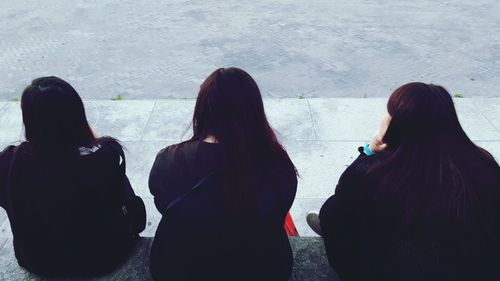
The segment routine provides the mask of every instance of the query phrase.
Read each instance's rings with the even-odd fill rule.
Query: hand
[[[369,145],[369,149],[373,152],[376,153],[385,150],[387,146],[387,144],[383,142],[383,136],[382,136],[378,133],[376,133],[373,137]]]
[[[369,145],[369,149],[374,152],[379,152],[384,150],[388,147],[386,143],[384,143],[384,137],[391,120],[391,116],[387,113],[382,119],[381,123],[378,130],[373,137],[370,144]]]

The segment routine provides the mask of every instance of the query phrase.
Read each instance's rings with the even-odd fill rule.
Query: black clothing
[[[297,182],[295,171],[290,163],[276,163],[270,177],[262,176],[258,180],[256,199],[258,211],[257,228],[247,233],[236,232],[228,220],[219,178],[224,162],[222,148],[219,144],[213,144],[197,141],[166,148],[159,152],[150,174],[149,187],[154,196],[156,206],[163,216],[158,228],[151,251],[151,272],[154,280],[288,280],[293,266],[293,257],[284,226],[285,217],[291,206],[295,197]],[[171,209],[166,212],[166,207],[180,196],[189,193]],[[206,179],[196,190],[189,192],[201,179]]]
[[[49,277],[80,277],[100,275],[112,271],[126,256],[134,245],[138,235],[145,227],[145,209],[142,200],[135,195],[125,174],[125,161],[121,147],[116,141],[109,139],[101,139],[91,148],[82,148],[71,151],[52,151],[36,152],[27,141],[17,147],[9,146],[0,155],[0,206],[6,210],[10,221],[14,239],[14,249],[19,265],[34,273]]]
[[[478,239],[474,241],[461,241],[455,237],[437,238],[432,235],[434,230],[420,225],[421,233],[417,231],[403,235],[399,230],[400,223],[398,214],[385,205],[378,204],[373,199],[379,195],[376,183],[367,181],[364,177],[369,169],[388,155],[379,153],[371,156],[360,155],[345,171],[340,178],[334,194],[323,205],[320,212],[320,222],[327,254],[330,264],[339,275],[342,281],[422,281],[443,281],[476,280],[487,281],[500,280],[500,237],[493,239]],[[476,224],[468,227],[472,233],[477,233],[476,237],[486,237],[486,232],[478,219]],[[458,251],[460,243],[476,245],[476,252],[465,254]]]

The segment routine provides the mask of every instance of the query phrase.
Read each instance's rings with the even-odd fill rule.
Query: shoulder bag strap
[[[213,173],[212,173],[208,175],[199,180],[192,188],[191,190],[180,196],[168,204],[165,210],[166,212],[170,209],[174,207],[176,205],[183,199],[201,186],[211,177],[212,177]]]

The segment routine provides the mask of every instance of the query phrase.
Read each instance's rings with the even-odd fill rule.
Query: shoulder
[[[353,173],[360,174],[366,174],[370,168],[374,166],[382,161],[388,157],[388,153],[386,152],[379,152],[381,153],[374,154],[369,156],[362,153],[358,156],[348,168],[347,170],[349,170]]]
[[[174,153],[174,151],[178,149],[177,145],[171,145],[162,149],[157,153],[156,160],[159,161],[165,161],[171,157]]]
[[[111,137],[105,136],[107,137],[102,137],[97,139],[93,145],[94,146],[99,146],[103,147],[110,148],[117,151],[122,151],[123,149],[121,143],[116,139]]]
[[[122,146],[119,141],[113,138],[109,137],[101,137],[103,138],[96,139],[96,141],[88,145],[78,147],[79,161],[84,161],[81,163],[91,163],[88,165],[96,165],[108,167],[117,167],[121,165],[125,160],[125,155]]]
[[[194,155],[195,155],[198,149],[200,142],[198,141],[188,141],[168,146],[160,150],[157,155],[157,159],[165,160],[174,158],[178,160],[181,159],[189,158]]]
[[[13,145],[9,145],[11,146],[7,146],[4,150],[0,152],[0,166],[3,171],[4,169],[4,168],[8,167],[12,157],[14,150],[17,147]]]
[[[355,185],[359,184],[359,180],[360,180],[367,174],[370,169],[388,157],[388,153],[383,152],[372,155],[368,156],[362,153],[347,167],[340,177],[339,181],[339,185]]]
[[[295,182],[295,186],[297,183],[297,174],[298,174],[294,164],[287,154],[286,153],[284,158],[278,160],[272,164],[273,170],[276,173],[288,181]]]
[[[87,146],[79,148],[81,156],[97,153],[95,152],[105,153],[106,155],[110,155],[114,157],[123,156],[124,158],[124,153],[123,148],[121,144],[117,139],[110,137],[100,137],[93,143]]]
[[[11,155],[16,147],[17,146],[11,145],[9,145],[0,152],[0,157],[6,157],[7,155]]]
[[[183,176],[189,170],[191,170],[194,163],[189,159],[194,159],[196,155],[196,143],[188,142],[168,146],[160,150],[157,154],[151,169],[149,181],[150,187],[162,182],[170,181],[176,179],[180,176]]]

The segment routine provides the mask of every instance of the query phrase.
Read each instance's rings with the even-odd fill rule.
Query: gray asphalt
[[[444,85],[452,92],[468,97],[484,96],[489,97],[500,96],[500,0],[453,1],[411,0],[323,0],[305,1],[283,0],[166,1],[160,0],[44,0],[0,0],[0,100],[10,100],[18,98],[22,90],[33,78],[46,75],[57,75],[73,84],[85,99],[110,99],[119,95],[126,99],[190,98],[196,96],[199,85],[210,72],[220,66],[239,66],[255,77],[266,97],[366,97],[387,96],[397,86],[410,81],[431,82]]]

